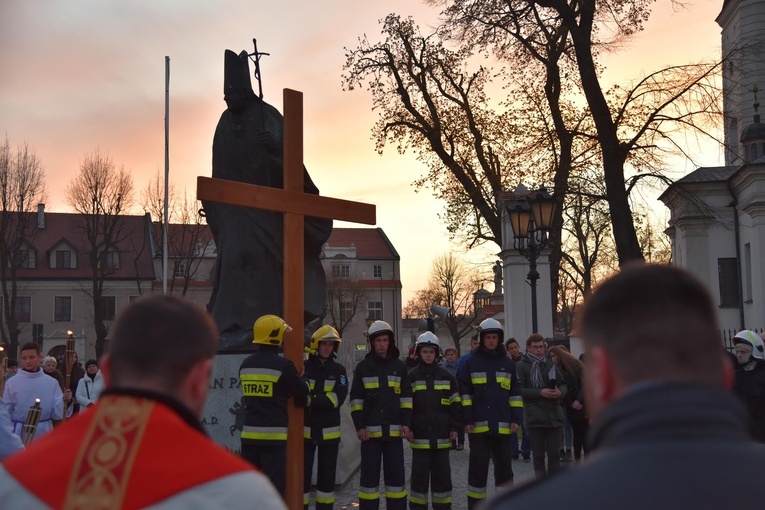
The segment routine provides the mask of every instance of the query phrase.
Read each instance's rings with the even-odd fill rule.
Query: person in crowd
[[[450,446],[457,437],[457,431],[462,428],[460,398],[457,383],[453,375],[446,369],[438,365],[440,354],[440,342],[435,334],[428,331],[419,336],[415,345],[416,355],[420,364],[409,372],[409,379],[412,389],[412,437],[410,444],[412,451],[412,458],[410,482],[409,508],[413,510],[427,510],[429,486],[431,506],[435,510],[446,510],[451,508],[452,498],[452,486],[449,453]]]
[[[471,336],[469,347],[470,345],[470,351],[460,357],[458,361],[457,372],[455,376],[459,380],[459,375],[463,366],[464,366],[466,362],[472,355],[475,352],[479,345],[479,335],[480,334],[476,333]]]
[[[22,369],[12,378],[7,381],[4,389],[3,400],[14,427],[14,433],[21,436],[23,432],[23,427],[29,410],[39,399],[41,410],[33,441],[53,430],[53,420],[63,420],[65,409],[68,417],[72,414],[72,408],[68,405],[72,400],[72,394],[68,389],[63,392],[54,378],[46,375],[40,366],[42,359],[39,345],[33,342],[27,342],[20,347]]]
[[[545,353],[545,341],[541,334],[535,333],[528,338],[526,344],[527,350],[517,365],[524,405],[525,422],[528,429],[532,452],[533,467],[537,478],[542,478],[560,469],[560,456],[559,452],[563,422],[563,411],[558,401],[566,396],[567,390],[565,380],[557,375],[555,363]]]
[[[396,345],[394,332],[388,323],[378,320],[371,324],[367,333],[371,351],[356,366],[350,393],[351,414],[358,437],[361,442],[361,456],[359,498],[359,510],[377,510],[381,497],[379,488],[381,461],[384,467],[386,506],[389,510],[404,510],[407,505],[407,493],[405,485],[404,460],[402,439],[411,440],[412,388],[408,382],[407,367],[399,358],[400,352]]]
[[[132,301],[122,312],[110,330],[112,340],[101,363],[107,388],[93,408],[70,420],[22,452],[6,459],[0,469],[0,499],[4,507],[29,509],[46,508],[224,508],[228,510],[251,508],[255,502],[259,510],[285,510],[284,504],[268,479],[246,462],[213,442],[205,434],[200,422],[209,388],[214,356],[218,347],[217,330],[208,314],[192,302],[173,296],[156,295]],[[51,452],[59,452],[57,462],[50,462]]]
[[[441,365],[444,368],[456,379],[459,360],[457,351],[455,347],[450,346],[445,349],[445,359]],[[457,438],[452,441],[451,449],[456,450],[464,450],[465,434],[464,427],[460,427],[457,433]]]
[[[406,357],[404,361],[407,368],[411,368],[416,367],[419,363],[415,353],[415,345],[412,345],[409,349]]]
[[[704,285],[690,273],[675,267],[646,264],[623,265],[622,270],[599,285],[587,299],[576,323],[587,350],[587,360],[584,366],[587,409],[593,421],[589,432],[591,455],[580,466],[498,496],[486,506],[489,510],[554,507],[565,501],[568,508],[615,508],[622,510],[675,510],[682,507],[703,510],[726,508],[759,508],[765,500],[765,486],[759,479],[765,460],[765,447],[748,439],[746,411],[730,389],[733,383],[733,368],[723,353],[716,307]]]
[[[0,462],[6,457],[23,449],[23,444],[19,436],[13,432],[14,427],[6,408],[4,400],[0,399]],[[4,367],[0,362],[0,381],[4,380],[5,376]]]
[[[56,368],[57,364],[56,358],[52,356],[43,357],[42,366],[44,373],[54,378],[58,383],[63,393],[64,389],[65,383],[62,373]]]
[[[551,358],[556,365],[558,376],[562,375],[568,391],[562,401],[564,413],[572,427],[573,456],[575,462],[580,462],[582,453],[587,454],[587,447],[585,440],[589,425],[589,421],[586,412],[583,385],[583,363],[572,355],[565,346],[554,346],[549,349]],[[570,459],[571,452],[567,451],[566,456]]]
[[[348,381],[345,367],[334,360],[342,339],[336,329],[328,325],[322,325],[312,335],[309,350],[310,354],[304,365],[304,376],[308,379],[309,393],[308,403],[304,413],[305,435],[304,442],[304,506],[307,510],[310,498],[311,482],[315,455],[317,458],[316,510],[331,510],[334,506],[335,497],[334,493],[339,449],[341,424],[340,409],[346,399],[348,392]]]
[[[265,473],[283,497],[286,489],[286,457],[288,426],[288,399],[293,397],[295,405],[303,408],[307,402],[309,392],[307,383],[301,379],[293,362],[287,358],[278,354],[286,333],[292,330],[281,317],[271,314],[262,316],[255,321],[253,328],[253,343],[257,345],[257,350],[241,362],[239,375],[244,401],[244,424],[241,435],[241,456]]]
[[[500,322],[490,318],[484,320],[480,325],[478,346],[459,373],[458,380],[462,400],[465,428],[470,438],[470,448],[467,496],[468,508],[473,508],[486,498],[489,459],[493,459],[496,488],[513,482],[511,436],[522,422],[522,402],[515,364],[506,354],[503,341],[504,332]]]
[[[531,460],[531,448],[527,429],[524,419],[518,432],[512,439],[511,443],[512,453],[512,460],[518,460],[521,456],[525,462]],[[507,354],[516,364],[517,370],[517,364],[520,360],[522,355],[518,341],[514,337],[510,337],[505,343]],[[518,444],[517,435],[521,435],[520,442],[520,450]],[[521,412],[525,414],[525,412],[522,408]]]
[[[76,399],[82,411],[94,405],[98,399],[104,388],[103,377],[96,360],[91,359],[86,362],[85,369],[86,375],[79,381],[76,393]]]
[[[18,360],[9,357],[7,365],[7,369],[6,380],[16,375],[19,369],[19,365]]]
[[[750,330],[745,330],[736,334],[734,340],[735,355],[737,360],[733,390],[739,397],[748,410],[749,418],[749,433],[756,442],[765,443],[765,351],[762,338],[756,333]]]

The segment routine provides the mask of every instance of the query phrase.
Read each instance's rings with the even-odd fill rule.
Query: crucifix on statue
[[[199,200],[273,211],[283,213],[284,293],[284,319],[292,328],[292,332],[287,334],[284,341],[284,353],[301,372],[303,360],[304,300],[304,217],[318,217],[367,224],[376,224],[375,209],[373,205],[326,197],[304,192],[303,148],[303,112],[302,93],[284,88],[284,148],[283,189],[213,178],[197,177],[197,196]],[[288,508],[300,508],[303,504],[303,410],[295,407],[290,399],[289,410],[289,427],[287,445],[287,481],[285,497]]]

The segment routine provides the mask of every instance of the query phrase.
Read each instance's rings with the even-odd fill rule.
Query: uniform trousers
[[[334,493],[336,477],[337,460],[339,448],[339,442],[318,445],[312,441],[304,441],[304,508],[308,508],[314,459],[316,451],[317,453],[316,510],[331,510],[334,505]]]
[[[377,439],[370,439],[361,442],[361,459],[359,497],[359,510],[378,510],[380,501],[380,492],[379,488],[381,460],[383,464],[386,499],[386,509],[391,510],[405,510],[407,502],[405,483],[403,444],[401,439],[396,438],[387,440]]]
[[[412,449],[411,483],[409,508],[415,510],[428,510],[428,490],[430,485],[432,509],[451,509],[452,498],[451,494],[452,490],[449,449]]]
[[[269,479],[280,494],[284,497],[286,488],[286,442],[280,442],[276,444],[260,444],[242,443],[241,456],[262,471]]]
[[[489,460],[493,458],[495,478],[495,488],[505,484],[509,485],[513,480],[511,444],[511,435],[487,434],[469,434],[470,447],[467,500],[469,510],[485,499],[489,465]]]

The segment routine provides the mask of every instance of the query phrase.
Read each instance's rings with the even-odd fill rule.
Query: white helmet
[[[752,346],[752,357],[762,360],[765,360],[765,346],[760,335],[750,330],[743,330],[736,334],[733,340],[734,344],[741,343],[747,343]]]
[[[385,333],[390,337],[389,351],[393,356],[397,358],[400,356],[400,352],[396,346],[395,335],[391,326],[386,321],[378,320],[372,323],[368,329],[367,335],[370,346],[371,346],[375,337]]]
[[[440,342],[437,336],[433,333],[429,331],[426,331],[419,336],[416,341],[415,346],[415,356],[419,356],[419,352],[421,348],[426,346],[435,348],[437,357],[441,356]]]
[[[486,318],[479,326],[479,341],[482,346],[483,342],[483,338],[486,333],[499,333],[499,345],[503,345],[504,341],[504,331],[502,325],[496,320],[492,318]]]
[[[388,333],[392,339],[394,335],[393,331],[390,325],[386,322],[381,320],[377,320],[370,325],[368,329],[368,338],[372,341],[373,337],[383,333]]]

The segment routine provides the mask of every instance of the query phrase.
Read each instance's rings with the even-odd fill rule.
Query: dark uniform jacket
[[[627,390],[622,397],[608,405],[592,424],[588,438],[592,451],[581,466],[565,470],[543,480],[520,487],[515,491],[499,494],[486,505],[487,510],[559,507],[563,494],[566,507],[574,509],[665,510],[689,509],[702,510],[762,508],[765,497],[765,485],[762,481],[762,468],[765,464],[765,446],[753,443],[747,438],[745,410],[733,395],[721,388],[699,384],[643,383]]]
[[[563,426],[563,411],[559,401],[546,398],[541,396],[541,389],[553,387],[549,377],[549,371],[555,364],[550,358],[546,356],[544,365],[541,369],[541,373],[544,384],[544,388],[534,388],[531,382],[532,361],[525,353],[517,365],[518,377],[520,381],[521,389],[524,405],[525,420],[526,426],[530,428],[557,427]],[[554,383],[561,393],[561,398],[565,398],[567,394],[567,387],[564,376],[559,375]]]
[[[396,355],[398,349],[389,349],[387,358],[381,358],[372,351],[356,366],[350,396],[351,413],[356,431],[365,428],[369,437],[386,439],[401,438],[401,426],[411,426],[412,392],[408,379],[406,366]]]
[[[308,404],[304,412],[304,437],[318,444],[336,443],[340,441],[340,407],[345,401],[348,391],[346,368],[332,359],[327,360],[323,363],[318,356],[312,354],[304,364],[305,370],[304,376],[308,381],[310,396]]]
[[[245,359],[240,366],[239,375],[244,401],[244,425],[241,437],[242,442],[253,444],[272,444],[276,442],[286,442],[288,426],[287,399],[293,397],[297,406],[304,407],[308,394],[308,385],[300,377],[292,361],[278,354],[278,346],[259,345],[259,350]]]
[[[749,416],[749,432],[753,439],[758,442],[765,443],[765,361],[760,360],[756,360],[756,367],[750,371],[745,371],[742,367],[738,367],[735,372],[734,387],[734,391],[739,397],[748,410]]]
[[[458,431],[461,427],[461,401],[456,381],[453,375],[446,369],[434,363],[428,365],[422,364],[408,372],[413,394],[412,431],[414,438],[410,443],[412,448],[421,449],[447,449],[451,447],[450,433]]]
[[[493,350],[487,350],[482,344],[467,360],[459,373],[458,381],[461,394],[464,422],[467,426],[471,423],[474,427],[473,433],[478,434],[485,433],[510,435],[510,423],[522,424],[523,418],[523,403],[516,373],[515,363],[507,356],[502,345]]]

